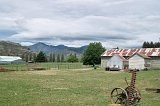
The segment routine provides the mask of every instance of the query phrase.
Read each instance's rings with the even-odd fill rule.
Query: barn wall
[[[151,67],[151,59],[145,59],[145,68],[150,69]]]
[[[160,57],[151,57],[151,68],[154,69],[160,69]]]
[[[106,68],[107,66],[107,64],[108,60],[112,57],[101,57],[101,68]]]
[[[144,69],[145,67],[144,66],[145,62],[144,58],[141,57],[137,55],[132,56],[134,57],[129,58],[129,69]]]
[[[117,56],[116,55],[114,56],[108,61],[107,66],[110,67],[118,66],[120,68],[118,69],[123,69],[123,63],[122,59],[121,59]]]

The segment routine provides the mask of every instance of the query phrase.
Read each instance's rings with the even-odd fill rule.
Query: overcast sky
[[[160,38],[160,0],[0,0],[0,39],[12,41],[20,43],[24,45],[28,45],[33,44],[37,42],[43,42],[47,44],[56,45],[62,44],[75,47],[86,45],[92,42],[101,42],[105,48],[119,47],[121,48],[136,47],[141,46],[144,41],[152,41],[157,42]]]

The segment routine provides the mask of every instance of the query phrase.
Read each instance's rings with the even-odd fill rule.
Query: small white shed
[[[111,68],[116,67],[114,68],[125,69],[128,65],[128,61],[122,56],[118,54],[114,54],[109,60],[107,63],[107,67]]]
[[[129,59],[129,69],[139,69],[140,70],[145,69],[148,68],[146,69],[150,68],[150,57],[147,56],[143,54],[137,53],[133,54]]]

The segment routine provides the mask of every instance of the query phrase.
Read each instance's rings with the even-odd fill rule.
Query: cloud
[[[43,19],[37,18],[39,19],[34,19],[28,20],[23,23],[20,24],[21,28],[25,30],[24,31],[18,34],[12,35],[11,38],[26,39],[49,38],[55,38],[63,40],[70,40],[68,39],[77,40],[95,40],[114,39],[131,39],[135,38],[132,36],[128,37],[126,32],[121,31],[124,27],[126,30],[127,26],[127,25],[123,23],[123,21],[118,20],[114,18],[111,18],[99,16],[87,16],[89,17],[85,17],[75,20],[63,21],[47,19]],[[128,28],[128,32],[130,29],[131,28]]]
[[[21,45],[28,46],[33,45],[35,43],[29,42],[20,42]]]
[[[90,42],[98,41],[102,42],[105,47],[117,47],[115,46],[126,47],[141,46],[142,42],[146,40],[151,41],[149,40],[157,41],[160,36],[160,8],[158,4],[160,2],[157,0],[44,0],[40,0],[36,1],[30,0],[24,1],[26,0],[1,0],[0,3],[0,37],[2,40],[2,34],[4,39],[8,39],[12,41],[23,42],[23,44],[30,42],[32,43],[42,41],[51,44],[55,45],[59,44],[63,44],[75,46],[88,44]],[[3,36],[6,35],[6,37]]]

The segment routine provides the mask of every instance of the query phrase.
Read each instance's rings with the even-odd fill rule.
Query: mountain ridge
[[[40,42],[39,42],[30,46],[23,46],[19,43],[8,41],[4,41],[0,40],[0,55],[3,56],[21,56],[27,53],[27,54],[30,53],[40,53],[38,52],[42,51],[48,55],[51,53],[59,54],[70,55],[68,54],[73,54],[82,55],[82,54],[87,47],[87,44],[86,46],[76,47],[70,47],[63,45],[56,45],[58,46],[48,45],[44,43]]]
[[[56,45],[58,46],[48,45],[47,44],[40,42],[37,43],[33,45],[27,47],[31,49],[30,50],[34,52],[38,52],[42,51],[46,53],[47,54],[51,53],[60,54],[68,54],[75,53],[81,55],[87,47],[87,44],[86,46],[76,47],[70,47],[63,45]]]

